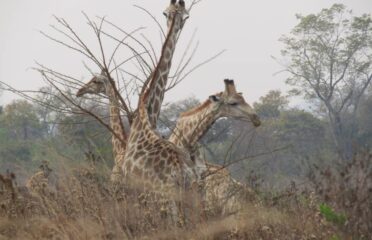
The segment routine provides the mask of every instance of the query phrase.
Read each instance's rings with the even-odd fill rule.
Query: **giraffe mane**
[[[180,114],[180,117],[185,117],[196,114],[197,113],[208,107],[212,102],[210,99],[207,99],[204,103],[200,104],[200,105],[193,108]],[[223,95],[223,93],[221,92],[216,94],[215,95],[215,96],[219,96],[219,97]]]
[[[180,117],[187,117],[201,111],[209,106],[212,102],[212,101],[208,99],[208,100],[205,101],[205,102],[198,106],[180,114]]]
[[[193,115],[201,111],[209,106],[212,102],[210,99],[208,99],[201,104],[187,111],[181,113],[180,116],[181,117],[185,117]],[[220,95],[221,93],[217,94],[215,95]]]
[[[148,96],[149,95],[144,94],[144,95],[140,97],[139,101],[138,114],[145,119],[147,124],[151,125],[149,121],[149,115],[146,109],[146,104]]]
[[[211,103],[211,100],[207,99],[209,100],[206,100],[205,102],[198,106],[180,114],[180,117],[185,117],[196,114],[197,113],[208,107]]]

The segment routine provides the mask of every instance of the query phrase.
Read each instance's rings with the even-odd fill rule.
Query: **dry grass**
[[[0,240],[5,239],[264,239],[328,239],[335,234],[336,229],[325,223],[310,204],[300,203],[295,204],[287,199],[281,199],[284,203],[288,202],[288,206],[280,205],[280,207],[267,205],[261,202],[257,196],[253,198],[236,191],[237,185],[225,174],[216,175],[212,178],[223,178],[227,180],[216,179],[216,188],[223,186],[221,191],[225,193],[230,191],[230,185],[237,195],[228,197],[233,199],[233,203],[240,205],[232,211],[228,210],[231,206],[224,208],[222,201],[214,201],[218,205],[209,204],[211,211],[207,211],[205,221],[196,223],[191,222],[181,227],[170,224],[167,212],[147,194],[131,195],[123,188],[111,185],[109,179],[110,173],[96,167],[83,167],[79,169],[55,172],[48,177],[49,184],[30,192],[23,187],[15,186],[12,176],[2,176],[0,188]],[[214,188],[210,183],[209,189]]]

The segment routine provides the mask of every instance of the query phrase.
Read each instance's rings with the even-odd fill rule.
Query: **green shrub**
[[[333,235],[329,240],[340,240],[340,239],[337,235]]]
[[[324,216],[327,221],[342,225],[345,224],[346,220],[346,216],[343,214],[339,214],[334,211],[331,207],[326,204],[320,204],[319,209],[320,209],[320,213]]]

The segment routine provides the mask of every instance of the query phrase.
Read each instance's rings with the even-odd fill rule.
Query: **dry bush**
[[[318,167],[311,173],[310,178],[314,184],[316,192],[322,200],[334,208],[335,211],[345,216],[346,223],[339,228],[361,239],[369,239],[372,233],[372,163],[372,154],[368,152],[360,152],[354,156],[354,158],[349,163],[334,167],[328,167],[322,170]]]

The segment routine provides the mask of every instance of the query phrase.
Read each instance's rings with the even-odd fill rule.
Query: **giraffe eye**
[[[98,84],[102,84],[102,81],[96,80],[94,80],[93,83]]]
[[[228,104],[232,106],[237,106],[239,104],[235,102],[231,103]]]

